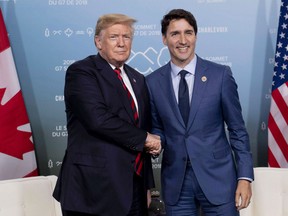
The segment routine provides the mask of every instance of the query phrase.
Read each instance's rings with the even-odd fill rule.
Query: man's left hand
[[[252,192],[251,185],[250,181],[241,179],[237,181],[239,182],[238,183],[235,196],[235,201],[236,207],[238,211],[244,208],[248,207],[249,204],[252,196]]]

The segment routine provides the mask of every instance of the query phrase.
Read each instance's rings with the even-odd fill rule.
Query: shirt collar
[[[170,61],[172,75],[176,77],[179,73],[181,70],[185,70],[189,72],[190,74],[195,75],[196,65],[197,59],[197,55],[195,55],[193,59],[190,62],[190,63],[183,68],[179,67]]]
[[[126,72],[124,70],[124,66],[120,66],[122,67],[118,67],[121,71],[121,73]],[[117,67],[115,66],[114,65],[109,63],[109,64],[113,70]]]

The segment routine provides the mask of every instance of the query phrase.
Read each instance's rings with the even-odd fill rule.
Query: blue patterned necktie
[[[190,108],[189,101],[189,91],[187,83],[185,79],[186,74],[190,73],[189,72],[184,70],[181,70],[179,73],[181,77],[179,84],[178,99],[178,103],[179,109],[186,126],[188,121]]]

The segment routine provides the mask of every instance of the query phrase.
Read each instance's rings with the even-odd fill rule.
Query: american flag
[[[288,0],[282,0],[281,4],[277,39],[275,57],[275,61],[273,77],[271,99],[271,103],[270,112],[268,120],[268,165],[271,167],[275,167],[288,168]]]

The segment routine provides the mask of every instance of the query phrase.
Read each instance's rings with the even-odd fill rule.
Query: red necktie
[[[119,68],[115,68],[114,71],[117,75],[118,79],[121,81],[122,85],[126,92],[129,100],[132,111],[133,111],[134,123],[138,128],[139,124],[139,118],[135,103],[135,102],[131,94],[125,84],[121,76],[121,71]],[[135,160],[135,172],[139,175],[141,176],[142,172],[143,162],[143,154],[140,152],[139,152]]]

